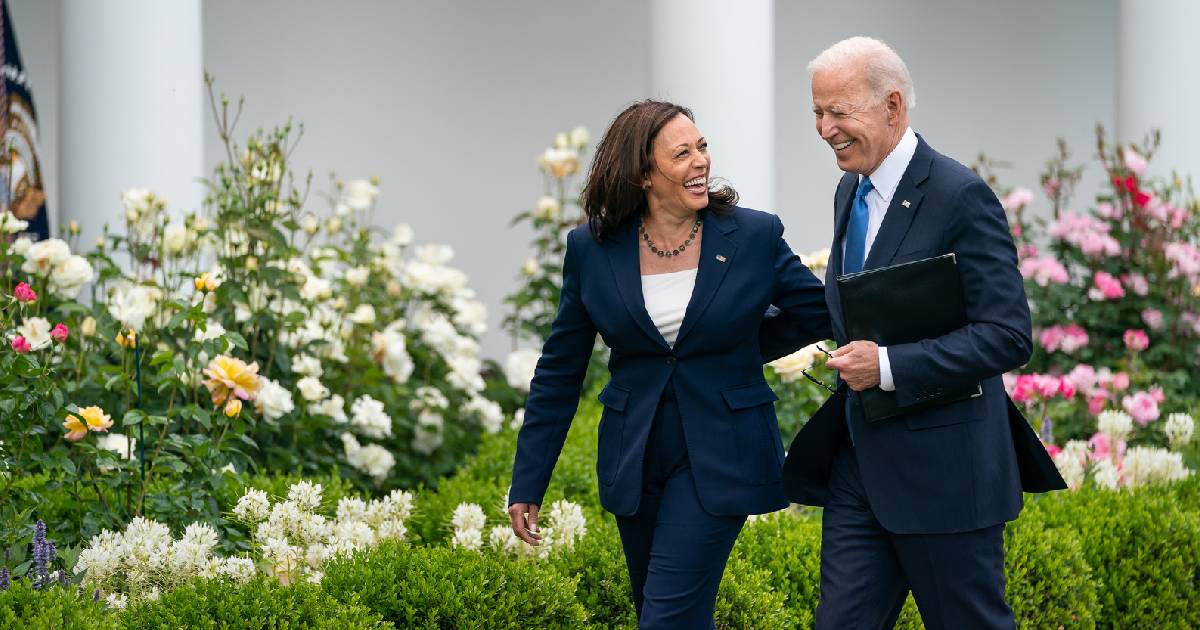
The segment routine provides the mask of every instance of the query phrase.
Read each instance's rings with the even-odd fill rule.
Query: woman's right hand
[[[513,532],[526,543],[533,546],[539,545],[542,537],[537,527],[539,505],[530,503],[515,503],[508,508]]]

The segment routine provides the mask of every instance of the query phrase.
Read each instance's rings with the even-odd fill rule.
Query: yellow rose
[[[77,441],[85,437],[88,431],[99,432],[106,432],[113,424],[112,418],[97,406],[90,406],[79,410],[78,415],[69,413],[63,425],[69,432],[64,437],[71,441]]]
[[[87,435],[88,429],[86,425],[77,417],[69,414],[63,424],[64,428],[68,431],[64,438],[70,441],[78,441]]]
[[[212,360],[202,373],[210,378],[203,383],[209,389],[214,406],[224,404],[232,397],[243,400],[249,400],[253,399],[261,384],[258,372],[258,366],[256,362],[248,365],[239,359],[224,355],[220,355]]]
[[[227,417],[234,418],[240,414],[242,407],[242,401],[237,398],[232,398],[225,404],[224,413]]]
[[[88,338],[96,334],[96,321],[92,316],[88,316],[81,322],[80,329],[82,335]]]

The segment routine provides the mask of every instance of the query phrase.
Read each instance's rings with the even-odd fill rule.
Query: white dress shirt
[[[910,126],[905,132],[897,145],[869,177],[874,188],[866,195],[869,216],[864,253],[864,262],[869,254],[883,222],[892,199],[903,175],[906,171],[917,147],[917,138]],[[886,347],[878,347],[878,355],[880,378],[880,388],[885,391],[895,391],[895,386]],[[845,237],[842,244],[844,261]],[[863,176],[859,175],[860,184]]]
[[[648,314],[664,339],[673,348],[694,288],[698,270],[691,269],[681,271],[641,276],[644,303]]]

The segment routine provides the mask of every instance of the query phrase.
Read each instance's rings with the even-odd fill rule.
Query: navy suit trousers
[[[931,630],[957,628],[1015,628],[1013,613],[1005,600],[1003,524],[967,532],[947,534],[894,534],[883,528],[873,514],[859,470],[855,448],[845,440],[832,463],[829,500],[823,511],[823,539],[821,555],[821,594],[814,625],[818,630],[851,628],[855,629],[893,628],[910,588],[926,627]]]
[[[639,509],[632,516],[616,516],[624,550],[640,628],[712,628],[715,600],[728,557],[746,516],[716,516],[708,514],[701,506],[690,466],[682,421],[672,384],[668,382],[656,411],[644,457],[642,493]]]

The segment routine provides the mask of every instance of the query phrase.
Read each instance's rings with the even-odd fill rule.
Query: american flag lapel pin
[[[723,263],[727,260],[725,256],[721,255],[717,254],[719,255],[716,255],[716,260]]]
[[[901,203],[902,207],[909,208],[911,204],[908,200],[903,200]]]

